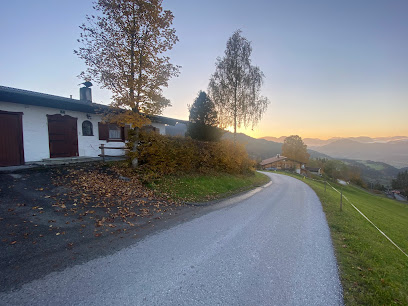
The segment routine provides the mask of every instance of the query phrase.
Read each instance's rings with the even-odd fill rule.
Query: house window
[[[87,120],[82,123],[82,135],[85,136],[93,136],[93,126],[91,122]]]
[[[121,134],[121,130],[119,126],[115,125],[109,124],[109,139],[117,140],[118,139],[122,139]]]
[[[121,127],[115,124],[112,124],[99,122],[98,124],[98,128],[99,140],[103,140],[117,142],[123,141],[127,140],[127,134],[129,127],[127,126]]]

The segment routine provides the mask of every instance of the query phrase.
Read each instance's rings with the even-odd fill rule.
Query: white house
[[[101,152],[99,148],[102,143],[110,147],[123,147],[126,140],[127,129],[111,124],[102,124],[102,112],[109,110],[108,106],[91,102],[91,89],[87,87],[81,88],[80,100],[13,88],[0,86],[0,166],[20,165],[31,162],[39,161],[50,158],[82,156],[87,157],[97,157]],[[159,116],[150,116],[151,125],[158,129],[164,135],[166,125],[174,125],[179,122],[186,121]],[[106,154],[113,155],[123,155],[123,150],[107,150]]]

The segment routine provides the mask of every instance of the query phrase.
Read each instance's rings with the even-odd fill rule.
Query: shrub
[[[218,142],[207,142],[195,140],[188,137],[187,138],[163,136],[157,133],[141,131],[140,132],[137,141],[133,134],[127,146],[132,149],[134,141],[138,142],[137,151],[128,153],[131,159],[137,158],[139,163],[137,171],[141,172],[147,181],[166,175],[181,173],[199,173],[220,172],[232,174],[246,174],[254,172],[255,162],[249,158],[245,148],[241,145],[225,140]]]

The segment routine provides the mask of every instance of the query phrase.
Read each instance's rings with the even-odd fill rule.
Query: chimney
[[[88,103],[92,103],[92,98],[91,89],[92,83],[89,81],[87,81],[79,85],[84,85],[85,87],[80,88],[80,101],[86,102]]]
[[[80,99],[81,101],[91,103],[92,101],[92,99],[91,88],[87,87],[83,87],[81,88],[80,89]]]

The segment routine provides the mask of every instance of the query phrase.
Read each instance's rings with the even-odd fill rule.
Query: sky
[[[207,90],[210,77],[215,71],[216,58],[223,56],[228,39],[236,29],[242,29],[242,35],[250,41],[253,49],[252,64],[260,67],[265,76],[262,94],[270,99],[270,105],[257,126],[238,130],[254,137],[299,135],[304,138],[309,137],[321,138],[363,136],[408,136],[408,38],[408,0],[283,0],[279,1],[267,0],[242,1],[238,0],[163,0],[163,7],[172,11],[175,17],[173,25],[180,40],[169,53],[172,63],[182,66],[179,77],[171,79],[163,94],[172,101],[172,106],[163,111],[164,116],[188,120],[188,105],[193,103],[200,90]],[[79,47],[80,26],[85,20],[85,15],[94,13],[91,0],[33,0],[2,1],[0,13],[0,85],[74,98],[79,98],[79,85],[82,81],[77,77],[86,67],[83,61],[72,52]],[[93,84],[93,102],[105,104],[110,104],[110,92]]]

